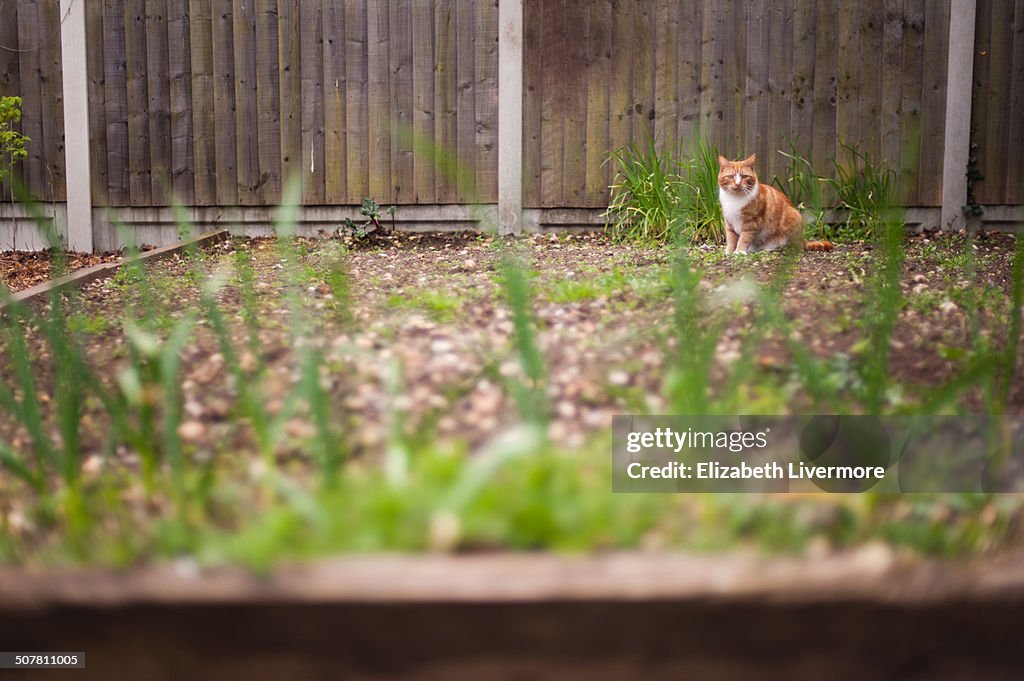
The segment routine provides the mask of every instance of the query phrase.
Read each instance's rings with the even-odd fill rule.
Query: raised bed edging
[[[185,564],[116,571],[97,569],[45,570],[0,569],[0,638],[9,650],[85,652],[86,670],[32,672],[32,678],[265,681],[328,679],[461,681],[541,679],[568,681],[731,679],[837,680],[915,678],[943,681],[1019,679],[1024,657],[1019,638],[1024,585],[1020,556],[985,564],[952,565],[935,562],[902,562],[878,546],[823,559],[765,559],[744,555],[616,554],[596,557],[508,554],[485,556],[379,556],[338,558],[303,566],[284,566],[263,577],[232,567],[200,572]]]
[[[200,247],[226,240],[230,237],[230,233],[226,228],[205,233],[173,244],[148,251],[111,263],[103,263],[75,271],[65,276],[39,284],[11,295],[11,304],[24,303],[47,296],[52,292],[75,287],[80,287],[88,283],[113,277],[124,265],[138,262],[147,263],[154,262],[177,254],[193,247]],[[6,309],[7,304],[0,303],[0,313]]]

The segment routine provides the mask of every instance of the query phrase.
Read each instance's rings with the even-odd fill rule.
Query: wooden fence
[[[367,195],[386,203],[432,205],[495,201],[497,196],[498,0],[84,0],[88,41],[90,156],[94,206],[165,206],[175,199],[194,206],[274,205],[288,177],[298,176],[305,205],[353,205]],[[654,0],[524,0],[524,204],[528,207],[602,207],[613,171],[602,163],[609,151],[652,133],[663,140],[705,137],[732,157],[757,151],[765,175],[781,172],[790,148],[809,156],[823,173],[848,144],[909,171],[904,175],[909,205],[936,206],[941,202],[946,69],[951,0],[753,0],[746,2]],[[1024,0],[978,0],[973,116],[982,181],[976,186],[979,202],[991,204],[1024,204]],[[24,97],[23,129],[33,140],[20,173],[37,197],[57,203],[65,199],[60,31],[61,11],[56,0],[0,0],[0,93]]]

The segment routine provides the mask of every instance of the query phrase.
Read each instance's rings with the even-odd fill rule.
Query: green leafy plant
[[[883,161],[879,161],[851,146],[843,144],[842,148],[847,152],[848,159],[844,162],[833,159],[835,177],[828,180],[834,191],[840,208],[846,211],[844,230],[848,236],[856,238],[870,238],[884,234],[886,213],[895,205],[898,193],[898,173]]]
[[[359,224],[355,223],[351,218],[345,218],[344,226],[348,234],[357,238],[361,239],[371,234],[383,229],[381,222],[382,209],[380,205],[370,197],[365,197],[362,202],[359,213],[367,220]],[[391,231],[394,231],[396,206],[392,205],[383,210],[391,217]]]
[[[611,153],[604,162],[615,167],[615,180],[611,186],[611,200],[604,216],[607,220],[606,231],[616,240],[646,243],[665,243],[673,234],[673,220],[677,218],[684,185],[678,173],[678,149],[660,147],[649,131],[644,146],[632,144]]]
[[[28,156],[26,145],[31,139],[13,127],[21,120],[21,111],[22,99],[18,97],[5,96],[0,98],[0,184],[6,182],[10,176],[14,165]]]

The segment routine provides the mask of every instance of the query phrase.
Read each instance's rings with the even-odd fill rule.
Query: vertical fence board
[[[94,205],[103,206],[109,204],[108,187],[106,145],[105,97],[104,86],[104,7],[102,2],[86,3],[86,38],[89,109],[89,147],[91,176],[91,196]],[[0,46],[4,43],[0,37]]]
[[[949,8],[945,0],[925,0],[925,38],[923,58],[922,113],[922,134],[918,181],[918,191],[917,200],[926,205],[938,205],[941,201],[941,179],[945,130],[944,117],[946,96],[947,50],[949,19]],[[933,177],[932,173],[938,174],[938,178]]]
[[[767,110],[762,117],[761,126],[762,143],[759,147],[759,152],[764,154],[761,165],[767,182],[774,175],[781,175],[787,161],[777,150],[788,151],[793,139],[791,121],[793,85],[796,77],[793,36],[794,21],[792,3],[784,0],[770,0],[768,5],[770,34],[768,50],[769,60],[767,72]]]
[[[216,156],[215,147],[216,131],[214,117],[214,109],[212,24],[210,0],[189,0],[189,41],[190,45],[192,105],[194,192],[196,205],[212,205],[216,203]]]
[[[414,195],[414,167],[410,135],[412,130],[414,93],[413,86],[412,0],[393,0],[388,19],[389,46],[388,55],[390,73],[388,106],[390,123],[389,132],[391,139],[391,173],[388,196],[381,199],[393,203],[411,203]]]
[[[346,38],[344,47],[346,86],[346,156],[347,198],[348,203],[359,203],[368,192],[369,153],[368,134],[369,129],[367,96],[368,90],[367,51],[367,16],[365,3],[345,3],[344,20]]]
[[[476,147],[475,44],[476,38],[472,33],[475,22],[476,5],[482,0],[460,0],[455,4],[456,16],[455,22],[457,90],[456,152],[460,181],[463,198],[475,202],[479,200],[476,184]]]
[[[148,107],[150,158],[151,202],[155,205],[165,205],[168,201],[168,188],[170,181],[171,151],[169,67],[169,52],[167,28],[167,0],[149,0],[146,4],[145,38],[146,50],[146,86],[148,98]]]
[[[1010,129],[1007,136],[1008,142],[1004,149],[1004,156],[1007,160],[1006,183],[1005,193],[1000,197],[1000,203],[1019,205],[1024,203],[1024,74],[1024,18],[1024,0],[1014,0],[1013,20],[1011,26],[1013,47],[1009,73],[1017,76],[1011,78],[1007,117]]]
[[[686,153],[692,153],[694,149],[694,139],[700,137],[701,102],[701,91],[703,84],[701,80],[703,12],[703,5],[699,3],[678,4],[679,19],[678,53],[679,65],[677,76],[679,103],[678,108],[677,135],[684,142],[683,148]]]
[[[378,201],[390,200],[391,174],[391,142],[389,101],[390,89],[389,2],[385,0],[368,0],[367,5],[368,112],[369,156],[368,160],[369,172],[368,193]]]
[[[49,201],[64,201],[66,196],[65,177],[63,86],[63,69],[61,51],[60,27],[61,15],[58,2],[39,2],[40,17],[38,25],[43,32],[44,42],[39,46],[41,112],[43,116],[44,135],[43,156],[44,186],[40,196]]]
[[[212,0],[212,32],[214,79],[215,145],[217,201],[218,205],[235,206],[239,201],[236,147],[235,84],[232,8],[232,0]]]
[[[189,5],[188,0],[168,0],[167,36],[169,47],[170,100],[171,170],[171,187],[175,200],[182,205],[191,205],[195,203],[194,150],[192,110],[191,65],[191,39]]]
[[[860,87],[860,18],[862,10],[861,3],[847,2],[840,2],[838,13],[838,96],[837,119],[837,155],[844,160],[847,155],[842,146],[856,147],[860,139],[859,93]]]
[[[301,97],[302,165],[302,201],[308,205],[319,205],[324,203],[325,182],[324,133],[323,35],[322,8],[320,3],[299,3],[301,9],[300,20]]]
[[[524,72],[523,139],[523,175],[524,179],[523,198],[525,207],[536,207],[541,205],[541,158],[542,104],[543,96],[542,85],[544,58],[541,51],[544,0],[524,0],[524,48],[523,52]]]
[[[323,5],[324,37],[323,55],[324,83],[325,152],[325,201],[330,204],[348,203],[347,177],[348,159],[346,126],[347,116],[345,99],[347,90],[345,52],[345,27],[344,8],[329,0],[324,0]]]
[[[816,16],[817,32],[815,46],[814,92],[813,99],[813,133],[812,140],[813,164],[819,173],[824,172],[835,155],[837,148],[836,144],[839,101],[838,55],[836,48],[838,25],[838,0],[816,0]]]
[[[567,42],[565,32],[565,0],[548,0],[544,3],[544,10],[541,45],[547,46],[545,57],[547,62],[543,72],[542,89],[541,146],[541,201],[544,206],[559,205],[562,197],[563,160],[564,149],[562,145],[564,119],[562,113],[565,103],[563,84],[564,66],[567,59]]]
[[[127,56],[125,38],[124,3],[117,0],[104,0],[103,44],[104,66],[105,151],[107,174],[107,206],[121,206],[127,204],[130,198],[128,102],[127,97]]]
[[[234,0],[232,23],[235,73],[235,107],[237,144],[236,148],[238,193],[238,203],[244,205],[258,204],[261,184],[259,157],[259,109],[258,105],[255,12],[252,0]]]
[[[585,180],[586,108],[587,94],[586,71],[586,37],[579,35],[586,26],[587,8],[584,2],[567,2],[564,22],[567,35],[577,37],[568,41],[565,57],[562,87],[565,94],[565,106],[562,111],[564,122],[562,140],[563,154],[562,200],[565,206],[584,206]]]
[[[902,103],[902,138],[907,146],[906,151],[915,157],[914,162],[901,164],[901,186],[905,194],[905,201],[912,202],[917,200],[918,170],[920,166],[922,139],[922,110],[921,87],[923,67],[924,27],[925,16],[924,9],[924,0],[904,0],[904,37]]]
[[[284,187],[294,182],[300,182],[302,167],[301,105],[302,97],[300,64],[301,60],[300,50],[301,40],[299,29],[300,6],[297,0],[278,0],[278,46],[280,105],[280,159],[282,182],[282,194]]]
[[[259,203],[266,205],[279,203],[281,199],[281,114],[280,91],[277,0],[255,0],[255,48],[258,133]]]
[[[900,169],[902,161],[902,142],[900,132],[902,113],[901,107],[902,89],[903,31],[903,0],[885,0],[881,73],[880,138],[881,157],[887,160],[893,169]]]
[[[609,150],[616,150],[626,146],[631,140],[631,125],[633,114],[631,80],[631,72],[633,41],[633,2],[612,2],[612,15],[611,48],[609,95]],[[613,167],[610,172],[616,172]]]
[[[434,142],[438,172],[435,178],[436,200],[440,203],[456,203],[460,198],[456,169],[457,137],[457,65],[455,0],[436,0],[434,7],[434,25],[436,48],[434,103]],[[539,119],[536,130],[539,136]]]
[[[498,129],[497,124],[498,100],[498,52],[497,31],[493,30],[497,23],[497,0],[476,0],[473,35],[475,41],[474,60],[474,86],[475,102],[473,123],[476,130],[475,157],[476,176],[475,181],[478,200],[482,202],[493,202],[497,200]],[[582,39],[575,42],[580,51],[585,49],[586,42]],[[584,181],[584,172],[581,166],[578,178],[581,187]],[[580,3],[581,11],[585,12],[584,3]]]
[[[860,57],[857,117],[860,123],[857,145],[860,150],[877,161],[881,156],[881,106],[883,73],[882,68],[884,21],[883,0],[867,0],[861,3],[861,12],[859,30],[861,44]]]
[[[746,60],[741,71],[737,95],[742,101],[737,123],[740,140],[737,149],[740,158],[755,152],[758,156],[757,166],[767,182],[771,176],[767,170],[775,153],[768,154],[766,131],[766,124],[770,119],[769,64],[771,53],[771,16],[767,0],[753,0],[744,4],[749,13],[746,22]],[[782,69],[783,64],[771,64],[772,68]],[[770,30],[764,29],[766,21]]]
[[[1006,143],[1009,125],[1007,118],[1010,86],[1013,79],[1006,76],[1010,73],[1012,52],[1012,33],[1005,28],[1011,25],[1012,3],[1004,0],[993,2],[990,9],[990,27],[988,49],[989,80],[990,86],[987,93],[987,111],[984,119],[978,121],[979,127],[984,127],[986,133],[980,152],[987,161],[984,185],[987,200],[1003,196],[1008,164],[1000,161],[1004,158],[1003,147]],[[1024,77],[1018,71],[1017,78]]]
[[[632,101],[633,114],[632,139],[642,141],[647,134],[654,134],[655,102],[654,55],[655,43],[654,25],[655,17],[653,0],[637,0],[633,15],[634,45],[632,53],[633,82]],[[568,40],[573,36],[572,27],[569,27]]]
[[[436,159],[431,144],[435,128],[435,79],[440,63],[435,54],[435,3],[413,2],[412,37],[413,61],[412,67],[413,87],[413,184],[414,190],[413,203],[432,203],[436,202],[435,169]]]
[[[746,41],[741,39],[729,39],[735,33],[743,32],[749,8],[748,3],[727,3],[726,25],[735,27],[732,32],[726,34],[725,63],[723,71],[724,91],[723,124],[724,136],[721,146],[737,157],[741,157],[750,153],[742,148],[744,141],[744,119],[743,115],[746,78]]]
[[[40,192],[44,186],[44,119],[40,90],[41,86],[40,79],[31,76],[41,71],[40,52],[36,48],[44,38],[45,32],[39,25],[38,0],[24,0],[20,5],[17,17],[18,25],[18,34],[23,37],[19,45],[20,53],[19,72],[24,75],[21,80],[20,95],[22,99],[22,132],[31,139],[27,147],[28,155],[22,162],[23,178],[28,188],[35,193]]]
[[[724,4],[716,0],[705,0],[703,7],[702,44],[703,62],[701,72],[701,124],[703,137],[713,144],[717,145],[721,153],[728,153],[721,143],[724,113],[724,82],[723,75],[725,35],[727,30]]]
[[[144,0],[129,0],[124,18],[127,59],[127,95],[128,141],[130,175],[129,180],[129,200],[131,205],[142,206],[152,205],[152,185],[148,83],[147,78],[146,9]]]
[[[612,22],[612,2],[608,0],[593,0],[589,8],[586,80],[587,84],[586,141],[586,171],[584,199],[588,205],[595,207],[606,205],[608,187],[610,180],[607,167],[604,163],[605,156],[610,149],[609,138],[609,97],[610,59],[614,26]],[[668,121],[674,126],[675,120]]]
[[[804,152],[809,158],[808,150],[812,149],[814,141],[814,119],[816,94],[815,85],[817,36],[816,31],[816,18],[817,10],[815,0],[796,0],[793,15],[793,72],[790,84],[790,142],[793,147]],[[791,151],[787,144],[786,152]]]
[[[656,57],[654,61],[654,108],[655,114],[653,129],[656,138],[665,144],[674,144],[675,140],[678,106],[677,76],[678,64],[677,48],[678,44],[678,4],[673,0],[657,0],[654,7],[654,41],[653,45]]]

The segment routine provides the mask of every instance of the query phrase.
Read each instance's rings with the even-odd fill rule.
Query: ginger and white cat
[[[790,245],[801,247],[805,250],[828,251],[834,247],[829,241],[804,242],[802,234],[803,217],[782,192],[772,186],[759,183],[754,167],[755,154],[741,161],[731,161],[719,155],[720,172],[718,177],[719,194],[727,240],[726,254],[745,254],[765,250],[771,251]]]

